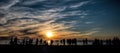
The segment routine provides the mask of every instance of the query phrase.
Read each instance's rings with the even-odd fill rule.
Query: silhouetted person
[[[87,37],[85,40],[85,44],[87,45],[88,43]]]
[[[43,41],[44,40],[40,39],[40,45],[43,45]]]
[[[99,40],[99,44],[102,45],[103,45],[103,40]]]
[[[64,41],[60,40],[60,44],[63,44],[63,42]]]
[[[39,41],[37,37],[35,44],[36,45],[38,45],[38,41]]]
[[[45,44],[43,45],[48,45],[48,42],[47,44],[46,39],[43,43]]]
[[[33,41],[33,39],[29,39],[29,45],[32,45]]]
[[[83,45],[86,45],[86,42],[83,38],[82,43],[83,41]]]
[[[93,45],[100,45],[100,43],[99,39],[96,39],[93,41]]]
[[[112,41],[113,40],[109,39],[105,41],[106,45],[112,45]]]
[[[10,41],[10,45],[13,45],[14,44],[13,37],[11,37]]]
[[[115,37],[114,37],[112,41],[113,45],[120,45],[120,41],[119,38]]]
[[[51,40],[50,43],[50,45],[53,45],[53,42],[55,41]]]
[[[65,45],[65,39],[61,40],[63,41],[63,45]]]
[[[25,37],[22,41],[22,45],[25,45],[26,39],[25,41]]]
[[[72,41],[73,46],[74,45],[77,45],[77,39],[75,37]]]
[[[83,45],[87,45],[88,43],[87,37],[86,39],[83,39],[83,41],[82,39]]]
[[[14,39],[14,44],[17,45],[18,40],[16,36]]]
[[[70,45],[71,45],[72,41],[71,39],[67,39],[67,44]]]

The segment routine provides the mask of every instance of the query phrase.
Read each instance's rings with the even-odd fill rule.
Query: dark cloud
[[[5,14],[4,13],[0,13],[0,16],[1,18],[5,16]]]

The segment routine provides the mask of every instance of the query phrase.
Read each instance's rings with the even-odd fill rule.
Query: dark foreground
[[[70,53],[68,52],[72,53],[76,53],[87,52],[91,52],[89,53],[94,52],[96,53],[101,52],[102,53],[107,52],[111,52],[112,50],[113,53],[117,52],[118,53],[120,52],[120,46],[38,46],[28,45],[30,46],[26,45],[28,46],[18,45],[11,45],[13,46],[9,45],[0,45],[0,51],[3,52],[10,52],[8,53],[14,52],[18,53],[19,52],[23,52],[21,53],[28,52],[26,53],[31,52],[38,53],[36,52],[43,53]]]

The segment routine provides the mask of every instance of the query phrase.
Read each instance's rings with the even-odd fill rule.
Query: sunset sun
[[[54,36],[52,31],[47,31],[46,33],[46,37],[51,38]]]

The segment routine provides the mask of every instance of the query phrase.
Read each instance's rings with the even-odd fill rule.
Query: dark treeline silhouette
[[[79,45],[78,42],[79,44],[79,42],[83,44],[81,45],[120,45],[120,39],[116,37],[115,37],[112,39],[101,40],[99,39],[95,39],[91,41],[86,38],[82,40],[80,40],[80,41],[75,38],[71,39],[67,39],[55,40],[50,40],[49,42],[45,40],[41,39],[38,39],[38,38],[34,40],[29,38],[25,38],[20,41],[17,37],[12,37],[10,40],[10,45]],[[91,44],[88,43],[91,42]],[[56,43],[57,44],[55,44],[55,43]]]

